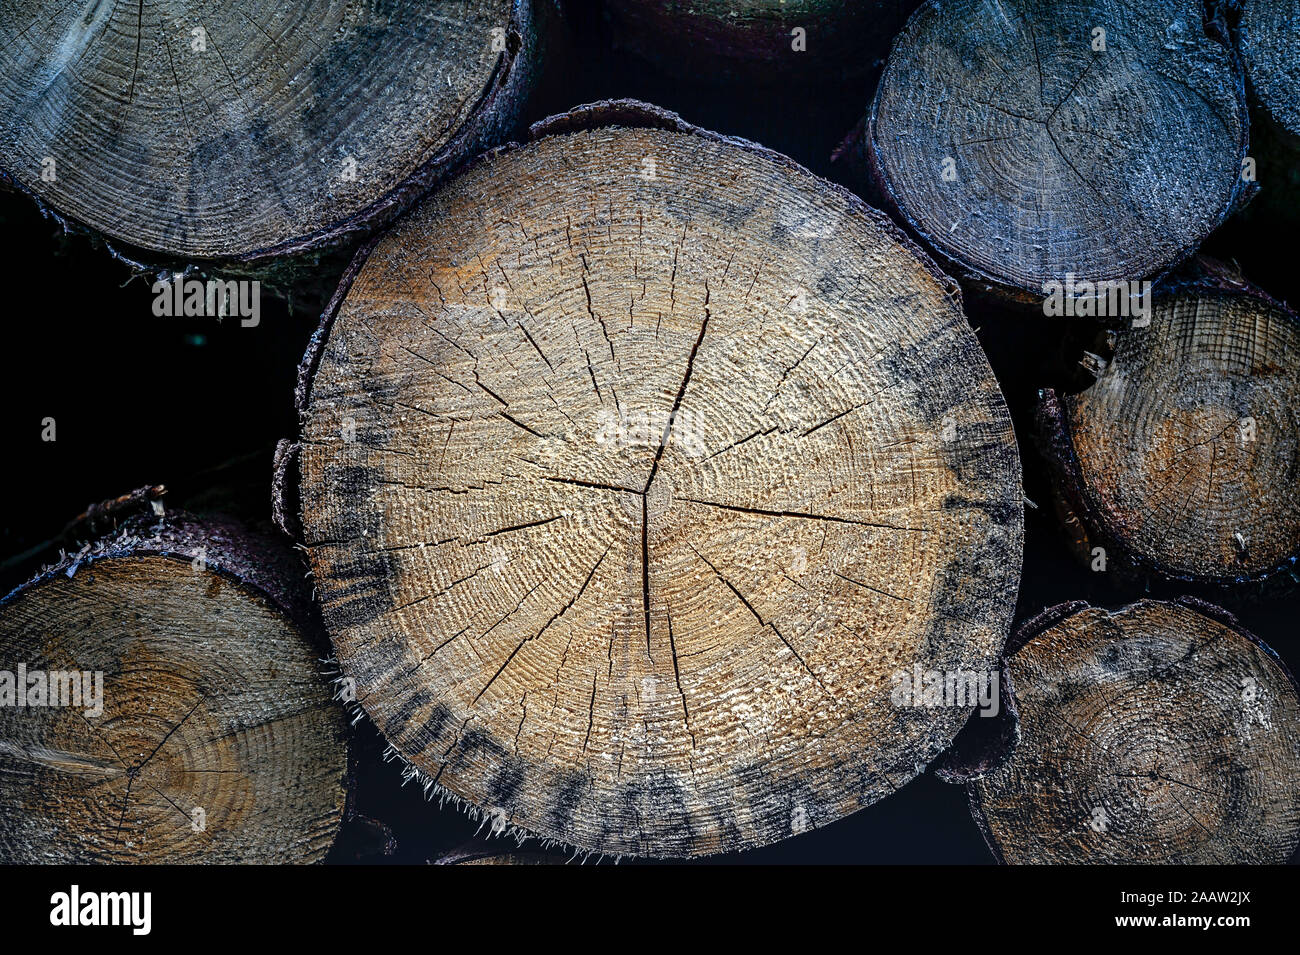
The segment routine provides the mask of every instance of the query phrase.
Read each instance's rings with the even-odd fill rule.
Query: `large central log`
[[[776,153],[704,132],[636,103],[587,107],[535,127],[531,144],[485,159],[451,183],[365,256],[343,286],[303,370],[301,521],[328,629],[360,703],[421,778],[506,824],[589,851],[685,857],[755,846],[832,821],[904,785],[950,742],[971,709],[894,707],[895,674],[913,667],[986,671],[995,667],[1016,597],[1022,536],[1021,474],[1009,417],[991,372],[962,314],[955,288],[879,214]]]

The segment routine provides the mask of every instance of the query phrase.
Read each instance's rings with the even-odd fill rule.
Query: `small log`
[[[1177,864],[1285,863],[1300,845],[1300,693],[1294,678],[1271,650],[1220,609],[1187,599],[1172,604],[1143,600],[1115,612],[1076,604],[1051,609],[1029,623],[1008,645],[1008,668],[1019,721],[1019,742],[1008,761],[967,786],[973,814],[995,856],[1004,863]]]
[[[1300,148],[1300,74],[1296,71],[1300,59],[1300,10],[1291,0],[1242,0],[1239,24],[1239,43],[1252,99],[1275,129],[1284,132],[1295,148]]]
[[[151,509],[122,518],[114,532],[66,556],[0,601],[0,802],[0,863],[305,863],[319,861],[332,845],[344,814],[348,772],[344,720],[321,668],[301,565],[293,553],[232,523],[175,513],[160,515]],[[54,673],[82,675],[82,697],[52,707]],[[34,688],[16,687],[20,665]],[[42,704],[32,694],[46,686]]]
[[[1109,0],[1024,4],[930,1],[916,12],[896,41],[868,119],[868,162],[878,190],[912,232],[941,254],[961,276],[977,283],[1041,297],[1048,282],[1132,281],[1159,276],[1186,258],[1234,209],[1246,186],[1241,175],[1249,132],[1243,75],[1220,20],[1203,20],[1205,6],[1198,0],[1161,0],[1136,6]]]
[[[1277,0],[1246,0],[1240,5],[1239,40],[1247,78],[1252,110],[1251,157],[1256,167],[1253,171],[1259,186],[1259,196],[1246,208],[1246,229],[1295,229],[1300,216],[1300,79],[1295,66],[1300,60],[1300,12],[1293,5]]]
[[[302,431],[299,476],[302,530],[334,648],[365,709],[422,783],[507,826],[588,852],[685,857],[758,846],[834,820],[904,785],[950,742],[970,710],[894,708],[891,677],[912,665],[985,670],[997,659],[1017,594],[1023,525],[1020,471],[1011,423],[996,383],[960,308],[958,290],[883,216],[779,154],[691,127],[674,115],[628,101],[583,107],[534,126],[530,143],[478,162],[356,261],[304,362],[299,394]]]
[[[396,215],[456,163],[491,144],[514,123],[531,80],[536,42],[532,0],[467,0],[453,4],[396,0],[380,4],[329,2],[293,5],[262,2],[215,7],[205,13],[109,3],[77,4],[24,0],[3,5],[0,29],[0,175],[69,223],[83,227],[134,260],[244,266],[312,254],[356,238]]]
[[[888,43],[920,0],[806,0],[797,4],[776,0],[695,0],[687,5],[672,0],[604,0],[615,43],[649,60],[671,75],[705,81],[743,81],[774,84],[803,79],[855,79],[864,75],[888,52]]]
[[[1080,557],[1095,569],[1214,585],[1232,585],[1266,581],[1293,567],[1300,551],[1300,317],[1220,265],[1202,259],[1191,278],[1174,281],[1155,300],[1149,326],[1112,329],[1114,353],[1090,388],[1071,396],[1043,390],[1036,418],[1040,443],[1054,475],[1054,487]]]

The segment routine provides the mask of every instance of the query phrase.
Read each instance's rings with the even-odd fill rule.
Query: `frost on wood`
[[[513,121],[528,75],[532,41],[531,0],[405,0],[363,5],[339,0],[294,4],[247,0],[225,4],[14,1],[0,11],[0,174],[64,216],[130,248],[183,259],[246,260],[315,249],[390,216],[449,164],[475,152]]]
[[[1229,46],[1197,0],[1161,0],[1135,5],[1109,0],[1022,4],[973,0],[931,1],[915,13],[895,43],[870,116],[869,158],[882,192],[914,231],[968,277],[1038,294],[1049,281],[1133,281],[1164,272],[1184,258],[1228,215],[1240,193],[1248,127],[1243,77]]]
[[[314,375],[302,388],[301,520],[328,631],[360,704],[423,780],[505,826],[591,852],[684,857],[761,845],[832,821],[906,784],[951,741],[971,708],[901,709],[889,701],[895,672],[914,666],[985,671],[996,667],[1017,593],[1022,536],[1020,469],[1007,409],[950,285],[881,216],[777,154],[684,127],[675,117],[646,113],[647,128],[602,126],[600,116],[632,121],[638,106],[608,103],[552,121],[533,143],[475,164],[374,247],[324,326]]]
[[[344,812],[347,760],[342,709],[332,700],[315,645],[306,638],[301,614],[305,605],[287,568],[298,567],[292,556],[230,524],[170,515],[129,520],[113,536],[82,549],[0,601],[0,669],[101,675],[102,713],[84,695],[77,705],[0,705],[0,861],[8,863],[302,863],[320,861],[333,842]]]
[[[1008,763],[969,786],[973,812],[995,854],[1006,863],[1151,863],[1196,864],[1285,863],[1300,844],[1300,700],[1294,680],[1273,653],[1221,611],[1203,604],[1143,601],[1117,611],[1072,607],[1064,615],[1047,612],[1009,648],[1008,669],[1020,719],[1020,741]]]

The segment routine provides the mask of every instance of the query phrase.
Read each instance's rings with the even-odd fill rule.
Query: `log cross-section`
[[[914,14],[896,41],[869,116],[869,160],[880,190],[902,219],[964,277],[1014,291],[1042,294],[1046,282],[1136,281],[1163,273],[1188,256],[1234,208],[1242,192],[1248,125],[1243,74],[1221,23],[1209,19],[1200,0],[1156,0],[1138,5],[1115,0],[1022,2],[984,0],[929,1]]]
[[[65,557],[0,601],[0,863],[148,863],[279,864],[318,862],[332,847],[346,808],[348,759],[343,706],[331,699],[300,561],[286,548],[227,520],[151,513],[127,517],[113,533]]]
[[[1221,609],[1186,599],[1177,603],[1142,601],[1112,612],[1078,603],[1050,609],[1025,625],[1008,648],[1007,670],[1019,720],[1019,742],[1007,762],[969,785],[972,811],[994,853],[1006,863],[1177,864],[1285,863],[1300,845],[1300,698],[1295,680],[1274,654]]]
[[[302,529],[332,642],[362,706],[423,781],[520,830],[588,851],[686,857],[759,845],[826,823],[889,793],[917,774],[954,736],[970,710],[892,707],[893,674],[910,666],[988,670],[1001,650],[1018,584],[1023,513],[1018,457],[1005,405],[950,284],[878,214],[779,155],[690,128],[673,117],[625,103],[598,105],[546,123],[529,144],[476,163],[358,262],[304,367],[300,485]]]
[[[317,250],[352,237],[396,214],[456,162],[487,146],[515,121],[531,76],[535,48],[532,0],[389,0],[367,3],[321,0],[291,4],[244,0],[216,3],[16,0],[0,6],[0,182],[12,182],[63,217],[143,259],[251,263]]]

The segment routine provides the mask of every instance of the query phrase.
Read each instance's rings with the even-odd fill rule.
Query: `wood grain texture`
[[[919,0],[694,0],[688,4],[674,0],[604,0],[616,42],[637,52],[672,74],[705,81],[747,80],[752,82],[787,83],[796,78],[851,78],[863,75],[887,52],[888,44]],[[794,29],[803,29],[802,49],[795,50]]]
[[[1294,680],[1272,652],[1221,610],[1195,602],[1163,603],[1145,600],[1116,611],[1073,605],[1064,614],[1048,611],[1009,644],[1008,664],[1020,722],[1020,741],[1007,764],[969,785],[972,810],[998,860],[1009,863],[1122,864],[1126,863],[1227,864],[1287,862],[1300,843],[1300,700]]]
[[[342,707],[332,701],[317,647],[308,638],[300,568],[296,580],[282,571],[296,565],[292,555],[228,522],[172,516],[129,518],[117,532],[65,559],[0,601],[0,670],[102,672],[102,714],[87,714],[87,706],[33,707],[0,706],[0,860],[9,863],[302,863],[319,861],[331,846],[344,814],[348,771]]]
[[[1064,0],[1027,4],[1006,0],[931,1],[916,11],[895,43],[870,114],[868,157],[878,187],[908,226],[966,278],[1039,295],[1050,280],[1131,281],[1163,273],[1186,257],[1231,212],[1243,188],[1241,169],[1249,134],[1243,74],[1219,21],[1204,21],[1205,5],[1195,0],[1157,0],[1139,5],[1117,0]],[[1093,49],[1095,29],[1105,30],[1105,50]]]
[[[1069,520],[1079,522],[1077,542],[1089,562],[1097,546],[1122,570],[1202,583],[1231,584],[1265,580],[1293,567],[1300,552],[1300,322],[1295,313],[1225,271],[1172,285],[1156,299],[1149,327],[1116,329],[1114,354],[1091,387],[1070,397],[1044,391],[1038,412],[1038,430]]]
[[[251,0],[216,3],[21,0],[3,5],[0,22],[0,174],[63,217],[135,252],[188,260],[255,261],[319,249],[365,231],[395,214],[453,164],[485,147],[513,122],[530,77],[534,45],[531,0],[374,0],[364,3],[323,0],[287,5]],[[54,181],[46,180],[46,161],[53,161]]]
[[[1239,24],[1240,47],[1253,99],[1262,109],[1269,120],[1288,137],[1293,148],[1300,147],[1300,5],[1293,0],[1242,0]]]
[[[958,731],[970,709],[899,709],[890,704],[891,674],[911,665],[988,670],[1000,652],[1017,592],[1023,521],[1019,464],[1007,411],[952,286],[884,217],[780,155],[704,132],[638,103],[587,106],[538,125],[529,145],[489,156],[442,189],[355,265],[303,366],[300,480],[302,528],[331,639],[363,707],[422,782],[514,828],[587,851],[683,858],[764,844],[832,821],[889,793],[920,772]]]

